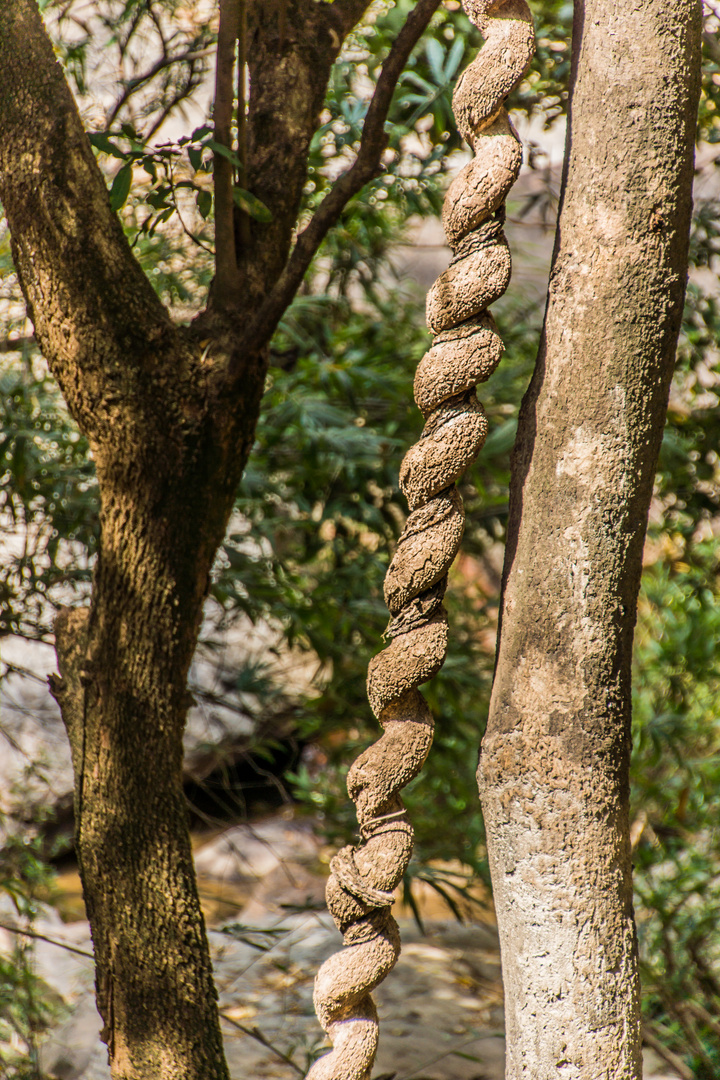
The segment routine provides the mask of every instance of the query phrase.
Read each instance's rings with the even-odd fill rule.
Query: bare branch
[[[184,85],[178,89],[162,108],[144,137],[146,142],[149,143],[165,122],[171,113],[188,97],[196,90],[201,78],[195,70],[195,61],[191,58]]]
[[[242,164],[239,173],[238,179],[240,186],[244,187],[246,183],[247,155],[246,91],[245,83],[246,79],[247,51],[247,13],[246,0],[239,0],[240,11],[239,16],[238,39],[237,103],[238,156]]]
[[[31,930],[28,928],[23,928],[4,923],[0,923],[0,928],[9,932],[36,940],[40,940],[64,949],[69,952],[73,953],[92,960],[94,959],[93,954],[85,950],[80,949],[66,942],[51,938],[41,933]]]
[[[393,44],[384,63],[365,119],[359,151],[354,164],[339,177],[316,211],[306,228],[299,235],[294,248],[279,279],[262,306],[248,333],[248,349],[256,348],[267,341],[296,292],[312,259],[330,228],[336,223],[349,200],[359,192],[365,184],[380,172],[380,157],[387,143],[384,126],[398,80],[413,49],[426,29],[441,0],[419,0]]]
[[[246,111],[246,85],[247,47],[248,26],[247,21],[247,0],[239,0],[240,11],[239,16],[237,80],[237,109],[236,113],[237,135],[237,151],[240,164],[238,171],[238,182],[240,187],[245,188],[247,183],[247,143],[248,137]],[[244,246],[249,242],[249,219],[245,213],[240,213],[239,218],[240,243]]]
[[[305,1071],[298,1066],[289,1055],[287,1055],[271,1043],[259,1029],[255,1026],[251,1028],[242,1024],[230,1016],[225,1012],[221,1010],[220,1015],[223,1020],[253,1039],[271,1051],[274,1055],[292,1068],[297,1073],[304,1077]]]
[[[694,1076],[694,1072],[688,1067],[682,1058],[671,1050],[656,1036],[647,1023],[643,1023],[642,1032],[643,1041],[649,1046],[669,1065],[676,1071],[683,1080],[693,1080]]]
[[[215,150],[214,157],[215,218],[216,273],[214,292],[220,306],[226,306],[232,299],[237,289],[238,273],[234,233],[233,194],[233,167],[231,161]],[[214,139],[231,152],[232,148],[231,126],[233,113],[235,45],[239,34],[239,0],[220,0],[220,16],[218,36],[214,111]]]
[[[215,250],[207,245],[194,233],[187,226],[183,218],[178,199],[177,188],[175,182],[172,160],[170,160],[167,177],[171,189],[172,199],[179,222],[184,232],[194,243],[214,257],[215,255]]]
[[[185,52],[177,55],[160,58],[152,67],[142,74],[127,81],[124,91],[115,103],[105,125],[110,128],[129,99],[133,94],[162,71],[176,64],[189,63],[209,56],[216,52],[214,48],[199,49],[190,48]]]
[[[708,1026],[716,1035],[720,1037],[720,1021],[711,1015],[703,1006],[696,1002],[690,1000],[685,1002],[682,1008],[696,1016],[702,1022]]]

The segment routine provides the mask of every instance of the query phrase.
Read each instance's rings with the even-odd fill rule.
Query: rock
[[[18,812],[20,817],[27,821],[49,806],[67,809],[72,805],[73,777],[69,745],[59,710],[47,687],[47,675],[56,670],[54,648],[42,642],[27,642],[18,638],[7,638],[3,640],[2,657],[4,664],[32,671],[32,676],[17,672],[5,676],[0,684],[0,741],[4,744],[0,753],[0,810],[7,813]]]
[[[195,865],[199,876],[226,882],[260,879],[280,866],[284,860],[298,863],[317,859],[320,845],[309,827],[287,820],[274,818],[260,823],[238,825],[228,829],[217,838],[196,850]]]
[[[268,913],[283,916],[294,912],[309,911],[325,911],[325,889],[326,879],[312,872],[297,862],[284,862],[266,875],[262,882],[258,884],[242,913],[243,919],[250,924],[259,919],[266,917]]]
[[[307,694],[317,670],[317,659],[310,654],[285,647],[280,632],[261,622],[254,625],[240,618],[230,626],[220,626],[221,614],[209,607],[203,630],[204,643],[199,646],[190,671],[189,684],[196,703],[189,710],[184,739],[186,779],[201,781],[217,768],[234,763],[258,734],[258,715],[263,715],[263,729],[272,731],[275,721],[267,703],[238,687],[238,672],[261,665],[263,677],[277,688],[276,710],[279,724],[290,703]],[[2,660],[12,671],[0,681],[0,811],[15,815],[24,822],[47,816],[48,808],[65,824],[69,839],[72,810],[73,778],[69,745],[58,707],[49,690],[46,678],[57,670],[54,648],[47,644],[10,636],[3,639]]]

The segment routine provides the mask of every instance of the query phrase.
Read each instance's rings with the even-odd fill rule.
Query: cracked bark
[[[641,1073],[638,983],[628,827],[628,772],[630,749],[630,665],[643,544],[685,292],[695,121],[699,91],[700,5],[696,0],[642,0],[619,6],[612,0],[577,0],[573,40],[574,70],[561,206],[543,338],[534,377],[522,407],[514,459],[500,639],[490,714],[478,771],[500,935],[506,1000],[507,1080],[639,1080]]]

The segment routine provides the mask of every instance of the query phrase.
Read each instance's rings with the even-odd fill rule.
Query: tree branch
[[[350,32],[360,19],[364,13],[370,6],[369,0],[336,0],[332,6],[335,12],[340,18],[344,37]]]
[[[177,64],[190,63],[196,60],[206,58],[214,53],[215,49],[210,47],[203,49],[197,49],[191,46],[186,52],[175,55],[162,57],[145,72],[128,80],[122,93],[113,106],[106,122],[106,128],[111,128],[117,117],[132,95],[162,71]]]
[[[297,1073],[301,1076],[305,1076],[305,1071],[298,1066],[289,1055],[285,1054],[270,1042],[257,1027],[247,1027],[228,1015],[225,1011],[221,1011],[220,1015],[223,1020],[253,1039],[271,1051],[274,1055],[292,1068]]]
[[[685,1080],[693,1080],[694,1076],[694,1072],[686,1065],[685,1061],[666,1046],[654,1033],[647,1022],[642,1025],[642,1037],[644,1042],[649,1046],[669,1065]]]
[[[157,366],[161,344],[174,339],[174,327],[131,250],[117,216],[111,208],[107,188],[78,114],[77,108],[43,25],[36,0],[15,0],[10,4],[0,4],[0,68],[3,72],[3,91],[0,95],[0,196],[9,223],[14,261],[39,345],[63,391],[72,413],[86,433],[105,438],[109,411],[130,398],[134,384],[146,385],[145,364],[150,350]]]
[[[393,44],[384,63],[366,115],[359,151],[354,164],[339,177],[316,211],[306,228],[299,234],[294,248],[279,279],[262,306],[247,335],[247,347],[251,350],[267,342],[298,288],[311,261],[328,231],[337,221],[346,205],[380,170],[380,158],[387,142],[384,126],[398,80],[413,49],[426,29],[441,0],[419,0]],[[238,373],[230,371],[231,378]]]
[[[247,0],[239,0],[238,54],[237,73],[237,109],[236,114],[237,136],[237,152],[240,163],[237,179],[240,188],[247,188],[247,148],[246,86],[248,23],[247,16]],[[250,238],[249,221],[246,213],[234,211],[239,226],[237,239],[244,249],[247,245]]]
[[[215,195],[215,231],[216,273],[214,287],[215,298],[220,307],[227,307],[237,293],[238,272],[234,233],[233,194],[234,175],[231,161],[215,150],[213,171]],[[231,128],[233,111],[235,46],[240,29],[239,10],[239,0],[220,0],[220,18],[218,36],[214,109],[214,139],[232,152]]]
[[[720,1021],[709,1013],[703,1006],[696,1002],[689,1000],[682,1006],[684,1010],[688,1011],[705,1024],[720,1038]]]
[[[66,942],[51,938],[41,933],[25,928],[18,927],[5,923],[0,923],[0,928],[9,932],[36,940],[40,940],[64,949],[67,951],[89,959],[94,960],[93,954],[85,950],[80,949]]]

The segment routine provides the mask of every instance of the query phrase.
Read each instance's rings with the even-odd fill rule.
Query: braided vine
[[[505,292],[510,279],[511,256],[503,231],[505,199],[519,172],[523,151],[502,102],[528,69],[534,50],[532,19],[525,0],[462,0],[465,11],[486,42],[455,88],[453,108],[460,131],[475,155],[449,186],[443,209],[443,224],[453,255],[450,265],[431,287],[427,299],[427,324],[433,335],[432,347],[418,365],[413,396],[426,421],[420,440],[407,453],[400,468],[400,485],[411,509],[384,582],[385,599],[392,617],[386,635],[391,643],[369,665],[367,688],[369,702],[384,734],[356,760],[349,772],[346,787],[357,808],[361,845],[342,849],[332,861],[326,894],[328,906],[347,947],[324,962],[316,978],[314,998],[318,1019],[333,1043],[332,1050],[314,1063],[306,1080],[368,1080],[377,1049],[378,1021],[371,993],[393,967],[401,950],[398,928],[390,913],[394,891],[409,863],[414,835],[398,792],[419,773],[432,743],[433,717],[417,687],[438,673],[447,652],[447,616],[442,603],[449,570],[460,545],[464,527],[464,506],[455,484],[480,451],[487,433],[487,421],[474,389],[494,372],[504,348],[488,307]]]

